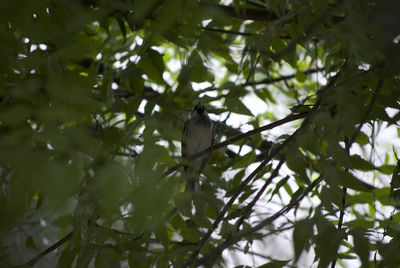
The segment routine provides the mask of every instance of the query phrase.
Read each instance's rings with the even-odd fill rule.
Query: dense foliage
[[[397,122],[400,117],[400,2],[396,0],[254,0],[214,1],[192,0],[1,0],[0,7],[0,229],[1,244],[0,266],[73,267],[179,267],[247,265],[253,267],[322,267],[344,265],[368,267],[400,267],[400,218],[399,207],[400,167],[397,163],[398,143],[390,134],[400,135]],[[201,176],[201,189],[193,194],[184,191],[180,158],[181,130],[190,110],[199,101],[205,103],[216,127],[216,139],[211,160]]]

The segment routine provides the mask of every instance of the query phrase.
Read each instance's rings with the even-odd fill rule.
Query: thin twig
[[[273,78],[269,78],[263,79],[259,81],[249,82],[244,83],[235,85],[235,87],[242,87],[259,85],[263,84],[264,85],[271,84],[288,80],[296,78],[296,74],[291,74],[289,75],[283,75],[279,77]],[[320,72],[324,71],[324,68],[314,68],[301,72],[305,75],[314,74],[312,73]],[[214,90],[230,89],[233,86],[231,85],[228,86],[224,86],[216,88],[210,87],[212,88],[207,88],[203,90],[198,91],[200,92],[206,92]]]
[[[298,114],[291,114],[284,118],[264,126],[255,129],[239,135],[232,138],[226,141],[212,146],[201,152],[190,157],[189,160],[192,160],[207,154],[243,139],[247,138],[254,135],[270,129],[274,128],[283,124],[303,118],[307,116],[309,112],[305,112]],[[162,174],[162,178],[166,177],[175,171],[183,165],[180,163],[170,168]]]
[[[278,174],[281,167],[285,161],[284,156],[283,158],[282,156],[280,161],[273,171],[268,179],[264,184],[257,194],[253,199],[246,207],[243,214],[238,221],[236,225],[236,231],[238,232],[240,229],[240,227],[244,221],[250,214],[252,208],[255,204],[261,197],[261,196],[272,181]]]
[[[341,230],[342,228],[344,218],[346,203],[347,189],[348,188],[343,186],[342,191],[342,207],[340,208],[340,212],[339,217],[337,230]],[[345,148],[348,155],[350,155],[350,146],[351,146],[349,142],[348,137],[345,137]],[[337,260],[337,258],[336,258],[332,261],[331,266],[331,268],[335,268]],[[348,168],[345,168],[345,171],[348,172]]]
[[[191,157],[191,160],[210,153],[210,152],[214,151],[243,139],[250,137],[254,135],[271,129],[289,122],[304,118],[310,113],[308,110],[307,112],[296,114],[291,114],[282,119],[279,120],[269,124],[255,129],[234,137],[226,141],[213,146]]]
[[[50,253],[55,250],[62,245],[71,239],[73,234],[73,231],[71,231],[65,236],[61,239],[46,249],[41,252],[36,256],[25,264],[21,265],[23,268],[23,266],[27,266],[31,267],[35,265],[39,260]]]
[[[318,18],[311,23],[304,31],[303,34],[298,37],[294,39],[283,49],[277,53],[274,53],[270,51],[266,50],[260,50],[260,53],[265,54],[265,55],[270,57],[274,60],[277,61],[281,60],[282,57],[290,53],[294,50],[295,50],[297,44],[304,42],[311,37],[311,36],[314,32],[316,28],[326,20],[332,9],[331,7],[327,7],[325,11],[320,14]]]
[[[264,161],[241,183],[235,193],[224,207],[214,222],[212,226],[199,242],[199,246],[190,256],[188,261],[182,267],[186,267],[191,264],[195,263],[195,260],[201,249],[222,220],[224,216],[227,211],[232,205],[234,201],[240,194],[246,185],[255,177],[258,172],[262,170],[267,163],[284,148],[295,139],[295,138],[304,128],[310,121],[310,115],[317,111],[325,93],[326,93],[328,89],[335,85],[335,83],[340,75],[340,71],[332,78],[326,86],[319,90],[319,97],[311,111],[306,112],[304,116],[307,116],[307,118],[297,130],[282,143],[276,147]],[[260,230],[257,228],[262,228],[266,224],[268,224],[278,217],[285,214],[288,210],[286,211],[284,207],[282,210],[274,215],[277,217],[270,217],[263,221],[259,225],[249,230]],[[234,241],[237,242],[236,238],[239,239],[249,233],[247,232],[241,232],[236,235],[232,236]],[[318,181],[312,183],[306,192],[307,193],[312,190],[311,186],[315,184],[319,183],[320,177],[315,181]],[[230,237],[221,245],[229,244],[232,238]],[[299,203],[304,196],[302,195],[298,200]],[[290,203],[287,208],[291,209],[292,207]],[[213,252],[208,255],[214,254]],[[202,258],[205,259],[206,257]]]
[[[380,91],[383,86],[383,79],[379,78],[377,87],[368,106],[366,111],[363,116],[361,120],[361,122],[349,141],[347,137],[345,139],[345,148],[348,155],[350,155],[350,149],[355,140],[361,131],[361,129],[366,122],[372,111],[374,105],[376,101],[378,95]],[[347,187],[343,187],[342,192],[342,205],[339,216],[338,225],[337,229],[341,231],[343,223],[344,218],[346,203]],[[337,258],[336,258],[332,261],[331,265],[331,268],[335,268],[337,260]],[[345,170],[348,171],[348,169]]]
[[[202,30],[215,31],[213,32],[224,33],[236,35],[249,36],[254,36],[257,34],[248,33],[244,32],[240,32],[231,30],[220,29],[208,27],[200,27]]]
[[[220,256],[223,250],[232,245],[240,240],[244,237],[251,235],[262,229],[267,225],[271,224],[275,220],[280,217],[284,215],[299,204],[318,184],[322,181],[322,176],[320,176],[310,184],[303,194],[273,215],[267,218],[254,227],[240,232],[232,236],[227,239],[210,253],[198,261],[196,265],[207,263],[213,263],[218,256]]]
[[[282,150],[290,143],[292,142],[294,138],[295,138],[302,128],[298,128],[291,136],[289,136],[286,140],[276,147],[276,149],[250,174],[247,177],[238,187],[233,195],[226,204],[218,216],[213,223],[212,226],[199,242],[198,247],[191,255],[189,259],[182,267],[186,267],[194,262],[197,256],[202,248],[208,240],[213,232],[218,226],[222,220],[226,213],[243,190],[256,175],[264,168],[266,164],[270,162],[273,158],[277,154]]]
[[[280,18],[274,13],[274,12],[266,10],[258,9],[253,9],[249,8],[243,9],[243,14],[238,14],[233,6],[228,6],[216,4],[208,2],[204,2],[202,1],[201,0],[200,5],[205,7],[207,8],[211,8],[222,12],[232,17],[237,17],[241,19],[259,21],[274,21]]]
[[[359,134],[361,130],[361,129],[366,122],[372,111],[374,105],[376,101],[378,95],[383,86],[383,82],[384,82],[382,78],[379,78],[378,83],[378,84],[366,111],[356,131],[352,136],[349,142],[350,147],[349,150],[351,148],[351,144],[352,145]]]

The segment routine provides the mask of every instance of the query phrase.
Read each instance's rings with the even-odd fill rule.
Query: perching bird
[[[205,167],[211,155],[211,153],[204,155],[194,159],[190,159],[190,157],[210,147],[214,141],[214,131],[213,124],[210,119],[202,102],[199,102],[194,108],[190,118],[185,124],[183,132],[182,143],[182,155],[184,166],[184,173],[183,177],[186,182],[186,191],[195,191],[199,189],[199,178],[200,174]]]

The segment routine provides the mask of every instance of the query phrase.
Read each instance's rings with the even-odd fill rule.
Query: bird
[[[211,152],[193,159],[191,157],[203,151],[213,145],[214,141],[214,125],[210,119],[203,103],[199,102],[195,106],[189,118],[185,123],[183,131],[181,149],[182,147],[182,155],[184,170],[183,178],[186,183],[185,191],[190,192],[194,192],[200,189],[199,178],[201,173],[206,166],[211,155]]]

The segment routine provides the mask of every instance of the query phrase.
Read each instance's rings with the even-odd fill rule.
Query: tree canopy
[[[400,267],[400,215],[399,211],[400,167],[398,163],[400,103],[400,2],[395,0],[237,0],[229,1],[177,0],[2,0],[0,4],[0,206],[1,266],[72,267],[223,267],[238,265],[244,267],[325,267],[331,266]],[[212,156],[200,179],[201,189],[193,193],[184,191],[180,150],[181,133],[184,123],[193,107],[199,100],[205,104],[215,126],[215,145],[202,154],[212,151]]]

